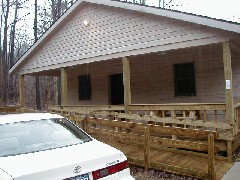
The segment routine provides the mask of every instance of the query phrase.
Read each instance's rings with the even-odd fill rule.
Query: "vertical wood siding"
[[[225,102],[225,88],[224,73],[222,55],[222,47],[220,43],[216,45],[211,45],[164,52],[160,53],[155,53],[132,57],[130,57],[131,82],[132,104],[148,104],[171,103],[204,103]],[[117,60],[112,60],[87,64],[86,65],[82,65],[77,68],[68,69],[69,85],[68,89],[69,97],[69,104],[109,104],[109,75],[123,72],[122,71],[122,65],[121,58]],[[195,70],[196,96],[182,97],[175,97],[174,86],[174,77],[173,64],[184,63],[187,62],[193,62]],[[86,101],[78,101],[78,88],[77,75],[91,74],[92,80],[92,100]],[[238,69],[240,68],[240,60],[239,56],[233,56],[232,64],[233,70],[233,89],[235,101],[240,99],[240,74]]]
[[[99,60],[103,60],[105,55],[113,54],[113,56],[118,53],[129,52],[136,50],[159,46],[164,46],[173,44],[181,48],[181,43],[192,42],[196,40],[203,40],[216,37],[223,37],[221,32],[208,27],[186,22],[138,12],[125,10],[118,8],[114,8],[101,5],[87,4],[86,5],[78,9],[74,15],[53,35],[40,48],[36,49],[36,53],[28,59],[25,64],[23,64],[19,70],[20,73],[28,73],[37,72],[44,70],[55,69],[59,67],[64,67],[64,64],[70,63],[70,65],[86,63],[90,58],[101,57]],[[90,21],[90,26],[84,26],[83,24],[84,19]]]
[[[111,74],[115,74],[122,73],[122,63],[121,59],[115,59],[117,60],[104,61],[81,65],[81,66],[73,68],[69,68],[67,72],[68,72],[68,104],[78,105],[79,104],[86,105],[84,104],[91,105],[96,105],[109,104],[109,94],[110,96],[109,81],[110,81],[109,77]],[[92,99],[90,100],[79,100],[78,80],[78,76],[81,75],[87,75],[85,74],[89,74],[91,75],[92,95]]]
[[[240,101],[240,52],[238,51],[232,51],[232,66],[233,82],[233,98],[235,102],[238,101]]]

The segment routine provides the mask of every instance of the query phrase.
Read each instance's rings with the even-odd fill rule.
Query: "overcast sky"
[[[180,6],[174,6],[174,9],[182,11],[210,17],[232,21],[239,22],[240,24],[240,0],[172,0],[173,3],[178,5]],[[159,0],[146,0],[146,4],[153,6],[159,6]],[[46,0],[38,0],[39,4],[43,5]],[[28,1],[34,4],[33,0]],[[171,0],[165,0],[167,2]],[[129,1],[131,0],[126,0]]]
[[[173,0],[174,3],[179,5],[178,7],[174,7],[174,9],[182,11],[210,17],[214,18],[221,19],[238,22],[240,23],[240,0]],[[146,0],[147,3],[154,6],[158,6],[159,2],[159,0]],[[164,0],[167,1],[169,0]]]

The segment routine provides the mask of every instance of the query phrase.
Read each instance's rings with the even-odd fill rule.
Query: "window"
[[[124,92],[123,79],[123,75],[122,73],[120,74],[116,74],[110,75],[110,82],[111,98],[111,104],[114,105],[119,105],[124,104]]]
[[[175,96],[194,96],[196,95],[195,88],[195,83],[194,68],[194,64],[192,63],[185,63],[181,64],[174,64],[174,70],[175,88]]]
[[[90,75],[82,75],[78,77],[79,94],[79,100],[90,100],[91,98],[91,79]]]

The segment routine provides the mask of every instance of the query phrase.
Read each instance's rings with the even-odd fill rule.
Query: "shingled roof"
[[[40,39],[26,52],[10,70],[10,73],[14,72],[17,67],[28,57],[33,53],[35,52],[35,49],[45,42],[47,41],[48,37],[49,37],[54,34],[61,25],[65,23],[72,14],[81,6],[82,6],[87,3],[91,3],[96,4],[128,10],[155,15],[168,18],[184,21],[210,27],[218,29],[235,33],[240,33],[240,24],[232,22],[216,19],[197,15],[193,14],[170,10],[154,7],[147,6],[138,4],[124,2],[120,1],[112,0],[78,0],[70,7],[68,11],[64,14],[50,27],[48,31],[46,31]]]

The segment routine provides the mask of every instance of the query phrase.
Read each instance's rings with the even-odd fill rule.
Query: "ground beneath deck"
[[[205,175],[208,171],[208,160],[206,157],[202,157],[190,155],[179,153],[168,151],[151,149],[150,161],[156,163],[161,164],[159,168],[158,167],[159,170],[168,171],[176,173],[183,175],[188,175],[192,176],[196,171],[198,173],[198,177],[205,173]],[[128,158],[131,163],[134,160],[144,159],[144,152],[143,148],[135,145],[124,144],[120,142],[113,138],[108,137],[103,135],[95,134],[91,134],[93,137],[122,151]],[[225,160],[216,160],[216,173],[217,179],[221,179],[224,174],[232,167],[233,163],[228,162]],[[136,164],[136,161],[132,163]]]
[[[160,180],[158,179],[167,180],[203,180],[199,178],[197,178],[186,176],[180,175],[172,173],[170,173],[163,171],[152,169],[145,170],[145,168],[137,166],[130,166],[130,170],[131,174],[135,179],[136,180]]]

